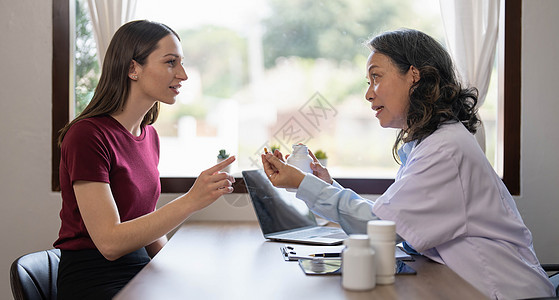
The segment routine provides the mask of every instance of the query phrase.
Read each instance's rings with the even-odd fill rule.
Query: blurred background
[[[394,178],[398,165],[392,157],[392,147],[398,131],[380,127],[364,96],[367,85],[365,63],[370,50],[363,44],[371,37],[381,32],[406,27],[424,31],[445,45],[439,0],[378,0],[374,2],[359,0],[256,0],[247,1],[206,0],[192,5],[185,1],[173,0],[156,1],[138,0],[134,18],[163,22],[180,34],[185,57],[184,64],[188,77],[174,106],[162,105],[159,118],[155,124],[161,139],[160,173],[162,177],[196,177],[200,171],[214,164],[220,148],[238,156],[231,173],[260,167],[259,156],[265,148],[279,148],[285,154],[290,153],[292,144],[303,142],[313,151],[321,150],[327,154],[329,171],[337,178]],[[86,0],[76,0],[76,75],[75,114],[79,113],[90,100],[99,76],[95,42]],[[480,111],[486,128],[488,158],[494,165],[496,154],[497,79],[491,83],[486,101]]]

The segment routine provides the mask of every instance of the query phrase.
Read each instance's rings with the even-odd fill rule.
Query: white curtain
[[[89,10],[93,26],[93,29],[97,45],[99,63],[102,65],[106,51],[112,37],[118,28],[125,23],[133,19],[136,8],[136,4],[137,0],[88,0]]]
[[[479,91],[478,108],[483,105],[487,93],[493,66],[498,35],[500,0],[440,0],[441,13],[446,36],[447,46],[465,85],[476,87]],[[481,147],[485,152],[485,131],[482,125],[478,130],[476,138]]]

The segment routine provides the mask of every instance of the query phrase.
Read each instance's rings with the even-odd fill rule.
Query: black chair
[[[55,300],[57,297],[57,281],[58,269],[60,258],[60,249],[51,249],[24,255],[15,260],[12,264],[10,270],[10,281],[13,295],[15,300]]]

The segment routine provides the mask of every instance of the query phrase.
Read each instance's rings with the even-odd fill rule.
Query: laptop
[[[314,215],[303,201],[295,197],[295,193],[289,192],[282,188],[277,188],[273,186],[266,176],[263,170],[246,170],[241,172],[245,183],[261,229],[265,238],[276,241],[310,244],[315,245],[337,245],[342,243],[348,237],[342,229],[335,227],[329,227],[319,226]]]

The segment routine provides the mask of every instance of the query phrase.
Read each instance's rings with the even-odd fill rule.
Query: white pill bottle
[[[290,165],[294,166],[306,173],[312,173],[313,172],[310,165],[313,160],[311,156],[309,155],[308,150],[308,146],[300,144],[298,145],[293,145],[292,148],[293,150],[290,156],[287,158],[286,163]],[[295,192],[298,190],[289,188],[288,187],[287,191],[291,192]]]
[[[368,236],[363,234],[354,234],[344,241],[345,248],[342,253],[342,284],[343,288],[353,291],[365,291],[373,289],[376,284],[375,252],[370,246]]]
[[[393,284],[395,280],[395,242],[396,234],[395,227],[395,222],[386,220],[373,220],[368,222],[367,228],[367,232],[369,239],[371,248],[375,251],[376,277],[376,283],[380,285],[389,284]]]

